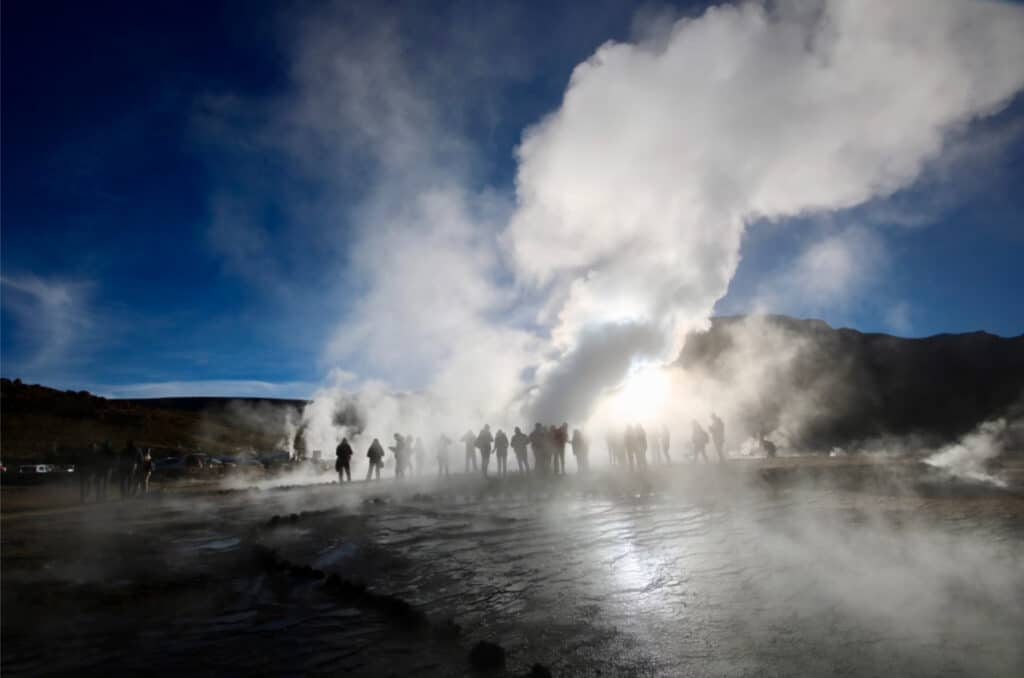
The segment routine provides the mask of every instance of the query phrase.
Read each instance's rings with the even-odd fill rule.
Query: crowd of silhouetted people
[[[121,450],[117,451],[109,441],[94,445],[89,454],[75,453],[75,472],[79,480],[80,500],[84,503],[91,492],[96,501],[106,500],[111,486],[115,487],[119,497],[123,499],[149,493],[150,482],[155,466],[155,462],[150,449],[137,447],[130,439]]]
[[[430,451],[436,463],[438,476],[447,476],[451,473],[453,449],[458,441],[462,443],[465,472],[481,472],[486,478],[492,475],[492,455],[496,464],[493,474],[500,478],[509,474],[508,459],[511,450],[519,473],[546,476],[564,475],[566,471],[566,448],[570,447],[579,473],[589,470],[590,441],[578,427],[570,435],[568,423],[546,426],[538,422],[528,434],[516,426],[510,436],[502,429],[492,432],[487,424],[478,433],[468,429],[457,441],[443,433],[434,440]],[[667,425],[649,434],[641,424],[631,424],[623,430],[607,431],[605,438],[609,464],[634,470],[645,469],[651,464],[672,464],[671,435]],[[400,478],[410,475],[422,475],[427,472],[428,450],[420,437],[395,433],[392,444],[385,448],[377,437],[373,439],[366,452],[368,463],[366,479],[380,479],[389,451],[394,462],[394,477]],[[725,463],[725,423],[713,413],[706,430],[697,420],[692,421],[688,455],[682,455],[679,460],[712,463],[706,448],[712,444],[719,463]],[[351,481],[351,463],[355,453],[347,438],[343,438],[336,448],[337,457],[335,466],[340,482]]]

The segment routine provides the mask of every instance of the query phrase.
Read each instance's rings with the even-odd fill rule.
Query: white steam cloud
[[[350,262],[357,293],[326,352],[327,361],[358,372],[364,378],[324,388],[307,414],[308,433],[324,448],[352,430],[330,414],[356,402],[366,415],[365,434],[383,437],[394,431],[461,430],[468,426],[588,420],[632,372],[676,358],[686,331],[703,329],[737,269],[744,230],[757,221],[844,210],[908,187],[974,119],[999,111],[1024,85],[1024,8],[956,0],[797,0],[714,7],[695,19],[664,20],[637,43],[608,42],[575,69],[559,109],[525,132],[518,154],[515,201],[473,182],[472,148],[444,119],[449,98],[437,98],[429,78],[420,79],[390,30],[374,34],[370,48],[358,48],[327,21],[309,23],[294,72],[302,99],[290,123],[313,141],[301,146],[301,160],[318,165],[331,140],[368,158],[370,195],[354,212],[357,229]],[[809,251],[787,286],[804,288],[826,272],[835,277],[817,291],[830,304],[860,272],[844,246],[881,247],[868,232],[852,231]]]
[[[1007,423],[1003,418],[983,423],[956,443],[946,446],[923,461],[930,466],[942,469],[954,476],[970,480],[989,483],[999,487],[1006,487],[1006,481],[991,473],[988,464],[996,459],[1004,451],[1003,436],[1007,429]]]

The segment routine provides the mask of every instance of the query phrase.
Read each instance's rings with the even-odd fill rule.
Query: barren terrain
[[[1024,663],[1018,632],[1024,622],[1024,498],[1021,467],[1003,468],[1008,490],[958,482],[917,464],[840,459],[782,460],[710,466],[679,466],[638,474],[492,479],[458,475],[440,483],[434,478],[228,490],[202,485],[164,487],[144,500],[42,508],[28,498],[47,489],[3,488],[3,671],[7,676],[84,669],[125,672],[185,670],[243,673],[289,672],[448,676],[472,673],[467,654],[479,639],[499,643],[508,653],[504,675],[521,675],[539,663],[557,675],[1018,675]]]

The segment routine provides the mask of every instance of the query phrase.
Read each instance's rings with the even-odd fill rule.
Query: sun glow
[[[612,411],[617,417],[627,422],[645,422],[660,415],[668,399],[670,392],[670,378],[663,366],[652,364],[635,366],[613,398]]]

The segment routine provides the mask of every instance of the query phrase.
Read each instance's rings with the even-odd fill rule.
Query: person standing
[[[510,444],[516,457],[519,472],[524,472],[529,473],[529,468],[527,448],[530,441],[529,437],[524,434],[518,426],[516,426]]]
[[[648,442],[646,432],[640,423],[635,426],[637,464],[638,468],[647,469],[647,460]]]
[[[377,438],[374,438],[368,450],[367,455],[369,462],[369,466],[366,479],[371,480],[371,475],[375,473],[377,480],[380,480],[380,473],[383,466],[383,461],[385,454],[383,447]]]
[[[476,440],[476,435],[472,430],[468,430],[461,440],[464,444],[465,450],[465,472],[469,472],[471,465],[474,472],[478,469],[475,452]]]
[[[634,425],[628,425],[625,430],[623,438],[629,470],[634,471],[637,460],[637,439]]]
[[[589,446],[587,441],[579,429],[574,429],[571,441],[574,455],[576,459],[577,468],[579,472],[586,472],[588,468],[588,460]]]
[[[344,436],[336,448],[336,453],[337,457],[335,465],[335,469],[338,474],[338,481],[340,485],[347,477],[348,482],[351,482],[351,473],[350,464],[353,454],[353,450]]]
[[[148,494],[150,481],[153,472],[155,468],[155,463],[152,454],[151,448],[147,448],[143,456],[140,468],[141,470],[141,487],[143,494]]]
[[[450,447],[453,441],[446,434],[440,434],[437,444],[437,459],[439,472],[439,476],[443,475],[446,476],[450,475],[449,460]]]
[[[696,420],[692,421],[692,436],[691,440],[693,448],[693,458],[696,463],[698,456],[703,457],[705,463],[711,463],[706,453],[706,447],[709,440],[708,435]]]
[[[481,463],[484,477],[487,477],[488,467],[494,439],[491,433],[489,425],[485,425],[476,438],[475,445],[481,452]]]
[[[547,456],[547,432],[539,421],[529,436],[529,440],[534,456],[534,467],[536,472],[541,475],[545,475],[548,471]]]
[[[405,468],[407,461],[407,450],[408,442],[401,434],[395,433],[394,436],[395,444],[388,447],[393,453],[395,461],[395,479],[404,477]]]
[[[561,426],[555,428],[553,433],[554,449],[555,473],[565,475],[565,448],[569,441],[568,423],[564,422]]]
[[[500,428],[494,438],[494,446],[498,467],[498,471],[499,477],[504,477],[507,473],[507,460],[509,444],[509,440],[506,433]]]
[[[412,446],[412,458],[414,462],[415,472],[416,476],[422,476],[424,472],[425,457],[424,446],[421,438],[417,437]],[[413,469],[411,464],[410,470],[412,473]]]
[[[666,464],[671,464],[671,459],[669,454],[671,435],[667,425],[663,424],[661,430],[661,450]]]
[[[123,500],[132,494],[135,477],[138,463],[139,451],[132,440],[128,440],[119,457],[118,462],[118,474],[120,497]]]
[[[711,416],[710,431],[712,440],[720,463],[726,462],[725,455],[725,426],[723,420],[714,413]]]

